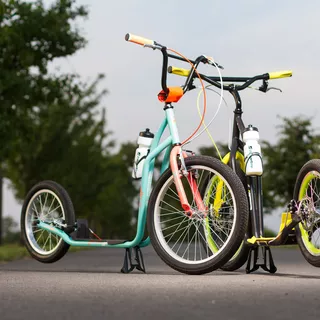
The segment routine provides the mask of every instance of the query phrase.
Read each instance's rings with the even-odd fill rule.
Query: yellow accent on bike
[[[307,231],[303,225],[304,224],[300,222],[298,226],[296,227],[300,229],[301,235],[301,237],[306,248],[312,255],[319,255],[320,253],[320,248],[317,246],[310,240],[308,231]],[[312,180],[320,177],[318,172],[316,171],[310,171],[304,178],[301,184],[299,194],[299,200],[301,201],[306,197],[308,188],[310,181],[312,184]]]
[[[284,228],[285,227],[289,225],[292,221],[291,213],[287,212],[283,212],[281,218],[281,223],[279,229],[279,234],[281,233]]]
[[[286,70],[284,71],[280,71],[267,73],[269,74],[269,79],[276,79],[280,78],[291,77],[292,75],[292,71],[290,70]]]
[[[176,75],[188,77],[188,76],[190,72],[191,71],[186,69],[170,66],[168,69],[168,73],[172,73]]]
[[[240,167],[242,170],[243,171],[245,171],[245,166],[244,155],[238,151],[236,153],[236,160],[238,160],[239,161]],[[230,152],[228,153],[223,157],[222,161],[224,164],[228,164],[228,163],[230,159]]]
[[[251,237],[253,238],[247,239],[247,242],[251,244],[255,244],[257,242],[266,242],[266,243],[270,241],[276,239],[273,237],[266,237],[256,238],[255,236]]]

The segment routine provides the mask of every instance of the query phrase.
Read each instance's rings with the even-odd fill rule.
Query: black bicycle
[[[263,203],[262,186],[263,165],[260,147],[258,142],[259,138],[258,129],[250,125],[246,127],[242,119],[243,112],[241,98],[239,92],[247,88],[256,81],[263,81],[258,89],[263,92],[278,88],[269,87],[268,80],[293,76],[291,71],[284,71],[261,74],[253,77],[222,77],[208,76],[195,71],[202,59],[200,56],[193,64],[190,70],[174,67],[169,67],[168,72],[174,74],[187,77],[187,86],[185,91],[195,89],[194,81],[197,77],[220,89],[227,91],[233,96],[235,103],[232,137],[230,152],[223,157],[222,161],[230,166],[240,178],[247,192],[250,210],[249,223],[245,239],[235,254],[221,269],[228,271],[234,271],[241,267],[247,262],[246,270],[247,274],[254,271],[260,267],[266,271],[273,273],[277,270],[274,263],[270,247],[275,246],[298,243],[303,255],[308,262],[316,267],[320,267],[320,198],[318,186],[320,175],[320,160],[311,160],[304,165],[298,174],[295,185],[293,198],[288,204],[288,211],[282,213],[281,223],[277,237],[264,237]],[[208,225],[204,231],[208,244],[214,248],[219,241],[220,236],[209,232],[213,227]],[[214,228],[219,231],[219,216],[217,216]],[[207,205],[213,209],[211,211],[215,214],[214,208],[216,204],[208,202]],[[204,192],[210,192],[210,184]],[[262,263],[258,257],[262,253]],[[217,183],[211,180],[211,184]]]

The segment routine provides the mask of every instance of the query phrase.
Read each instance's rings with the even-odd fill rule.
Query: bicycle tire
[[[150,196],[148,206],[147,226],[152,245],[159,256],[167,265],[180,272],[188,274],[204,274],[215,270],[219,268],[231,258],[240,245],[243,239],[247,228],[248,218],[248,203],[243,185],[237,175],[226,165],[214,158],[206,156],[195,156],[185,159],[186,168],[190,172],[200,170],[199,168],[205,169],[213,174],[217,174],[221,179],[225,179],[224,182],[230,189],[232,193],[232,200],[235,204],[234,224],[233,224],[230,235],[228,235],[227,240],[222,246],[217,253],[210,255],[205,262],[194,263],[187,259],[178,259],[169,247],[165,245],[160,232],[161,222],[158,216],[158,209],[162,200],[166,194],[168,184],[173,182],[173,176],[170,169],[166,170],[159,179],[153,189]]]
[[[232,258],[225,264],[220,268],[221,270],[230,272],[235,271],[242,267],[247,261],[250,249],[250,247],[246,242],[245,240],[244,240]],[[245,174],[241,169],[237,161],[236,164],[236,173],[240,179],[245,189],[246,191],[247,189],[247,182]],[[250,215],[249,214],[248,228],[244,239],[249,238],[252,236]],[[247,197],[248,201],[250,200]]]
[[[75,225],[75,216],[72,202],[66,190],[59,184],[53,181],[42,181],[35,185],[28,193],[23,204],[21,214],[21,231],[22,239],[27,249],[31,256],[40,262],[45,263],[52,263],[62,258],[66,253],[70,246],[59,237],[52,234],[42,229],[37,229],[34,217],[41,218],[41,220],[52,221],[55,219],[61,219],[61,222],[70,225]],[[50,238],[49,244],[51,249],[51,244],[56,242],[56,244],[51,250],[47,250],[47,242]],[[44,244],[40,244],[40,239],[44,238],[47,234],[47,239]],[[43,195],[45,199],[40,198]],[[61,206],[61,212],[58,211]],[[49,206],[50,201],[52,206]],[[48,199],[48,205],[46,204]],[[58,205],[52,205],[56,203]]]
[[[298,224],[295,228],[296,239],[302,254],[307,261],[312,265],[316,267],[320,267],[320,216],[319,212],[320,208],[320,200],[315,198],[319,198],[319,193],[314,199],[313,189],[317,189],[316,180],[318,180],[318,186],[320,187],[320,159],[313,159],[304,164],[297,176],[294,189],[294,201],[301,201],[303,206],[304,201],[310,201],[305,199],[307,194],[310,197],[313,209],[308,210],[307,214],[304,214],[304,220]],[[315,219],[315,223],[311,226],[312,219]],[[314,201],[315,200],[315,202],[318,207],[315,206]],[[312,186],[312,181],[315,184]],[[317,236],[313,237],[314,233]],[[310,232],[312,233],[310,238]]]

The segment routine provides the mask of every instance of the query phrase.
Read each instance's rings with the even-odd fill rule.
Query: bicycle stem
[[[172,54],[168,54],[167,49],[167,47],[161,45],[157,43],[155,49],[159,49],[162,53],[163,57],[162,74],[161,79],[161,86],[164,92],[168,94],[169,90],[167,86],[167,77],[168,61],[168,57],[169,57],[187,62],[189,62],[188,61],[181,57]],[[200,55],[202,56],[197,57],[195,61],[191,60],[188,59],[191,64],[192,62],[193,66],[189,75],[186,80],[184,86],[183,84],[183,89],[184,93],[189,90],[195,76],[195,70],[198,66],[200,62],[204,62],[208,60],[207,59],[204,55]]]
[[[168,57],[167,48],[163,46],[161,47],[161,51],[163,55],[163,63],[162,70],[161,85],[164,92],[167,93],[169,92],[169,90],[167,86],[167,73],[168,61]]]

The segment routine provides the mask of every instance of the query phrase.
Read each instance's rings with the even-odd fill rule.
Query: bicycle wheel
[[[294,200],[300,202],[300,210],[302,220],[295,228],[297,242],[303,255],[308,262],[314,266],[320,267],[320,160],[316,159],[307,162],[301,169],[297,177],[294,190]]]
[[[150,237],[154,249],[163,261],[177,271],[189,274],[203,274],[219,268],[231,258],[242,242],[247,228],[248,216],[248,204],[245,191],[241,182],[237,176],[230,168],[214,158],[205,156],[195,156],[185,159],[185,163],[189,177],[192,176],[199,191],[210,181],[217,179],[222,182],[223,187],[216,186],[210,193],[206,193],[205,197],[212,197],[216,199],[215,206],[208,207],[204,213],[197,209],[187,177],[181,177],[188,201],[194,212],[192,216],[188,217],[181,207],[171,170],[165,171],[156,184],[150,196],[148,207],[148,215],[147,224]],[[216,239],[213,250],[210,245],[203,246],[203,231],[207,218],[210,222],[210,232],[216,235]],[[203,198],[204,203],[209,202]]]
[[[223,265],[220,269],[224,271],[234,271],[242,267],[247,261],[249,253],[250,247],[246,242],[244,239],[236,252],[227,263]],[[236,165],[236,172],[242,183],[245,189],[246,191],[247,189],[247,184],[246,177],[244,173],[237,162]],[[249,214],[248,229],[246,233],[245,238],[250,238],[252,236],[250,219],[250,215]],[[248,200],[248,195],[247,198]]]
[[[34,186],[28,193],[22,207],[21,218],[21,228],[22,238],[31,256],[37,260],[44,263],[51,263],[56,261],[63,257],[69,248],[69,245],[59,237],[43,229],[39,229],[37,226],[37,221],[40,220],[49,224],[61,224],[74,225],[75,221],[74,209],[70,198],[66,190],[60,185],[52,181],[43,181]]]

